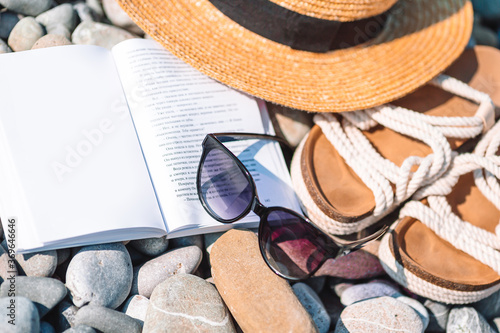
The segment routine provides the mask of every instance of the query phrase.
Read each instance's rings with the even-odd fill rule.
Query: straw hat
[[[234,88],[269,101],[290,107],[310,111],[350,111],[376,106],[403,96],[424,84],[446,68],[461,54],[469,39],[472,27],[472,6],[468,0],[231,0],[118,0],[121,6],[141,28],[175,55],[205,74]]]

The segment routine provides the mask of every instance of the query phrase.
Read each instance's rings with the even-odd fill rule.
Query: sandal
[[[449,170],[436,182],[419,190],[413,197],[426,200],[409,202],[400,210],[400,218],[392,225],[391,230],[382,240],[379,249],[379,257],[383,267],[390,277],[416,294],[444,303],[463,304],[475,302],[487,297],[500,289],[500,173],[500,121],[484,137],[478,144],[474,152],[456,156]]]
[[[291,172],[293,185],[305,214],[320,227],[332,234],[345,235],[361,231],[375,223],[394,210],[420,188],[438,179],[448,168],[451,162],[452,150],[466,147],[464,143],[486,131],[494,124],[495,110],[500,111],[500,67],[491,64],[500,63],[500,51],[490,47],[478,47],[465,51],[446,72],[462,81],[441,74],[428,85],[421,88],[410,95],[391,104],[366,110],[336,114],[324,113],[315,115],[314,120],[316,124],[298,146],[292,161]],[[486,87],[491,97],[486,94],[474,89]]]

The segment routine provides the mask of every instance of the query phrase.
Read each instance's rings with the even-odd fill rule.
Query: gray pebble
[[[126,246],[128,251],[131,258],[132,263],[134,267],[142,264],[146,262],[147,261],[152,259],[151,257],[144,254],[140,252],[133,247],[129,244]]]
[[[178,274],[167,279],[156,287],[150,300],[144,325],[143,333],[154,332],[190,332],[194,331],[209,332],[236,332],[229,312],[217,290],[214,286],[200,278],[193,275],[185,274]]]
[[[154,238],[141,239],[130,241],[130,245],[140,252],[146,255],[151,256],[157,256],[163,253],[167,250],[169,242],[165,235],[164,237]]]
[[[70,328],[64,331],[63,333],[96,333],[96,330],[93,328],[89,326],[85,325],[80,325],[72,328]]]
[[[49,9],[52,4],[52,0],[0,0],[0,4],[8,9],[18,13],[31,16],[35,16]]]
[[[448,333],[476,332],[485,333],[495,333],[492,327],[488,323],[484,317],[480,314],[479,314],[473,307],[458,307],[451,309],[448,319],[446,331]]]
[[[58,266],[65,262],[70,258],[71,254],[71,250],[68,248],[64,248],[62,249],[58,249],[57,252],[57,257],[58,259],[57,264]]]
[[[40,277],[17,276],[15,280],[15,291],[17,295],[25,297],[31,300],[36,306],[39,312],[39,317],[42,318],[66,296],[67,290],[64,284],[60,281],[52,278]],[[4,297],[8,296],[9,290],[9,286],[5,284],[0,287],[0,296]]]
[[[73,7],[79,18],[81,22],[86,21],[98,21],[100,20],[96,20],[95,15],[92,10],[87,4],[81,2],[73,4]]]
[[[488,297],[478,302],[471,304],[478,312],[488,320],[492,319],[496,317],[500,316],[500,291],[497,291]]]
[[[39,277],[51,277],[54,273],[57,267],[57,250],[50,250],[46,251],[24,254],[16,254],[15,258],[17,263],[18,263],[20,274],[24,274],[28,276]]]
[[[328,332],[330,325],[330,318],[323,304],[318,296],[313,289],[304,283],[295,283],[292,288],[296,296],[312,318],[316,325],[318,329],[319,333],[324,333]]]
[[[50,323],[43,321],[41,321],[40,324],[40,333],[56,333],[55,329],[54,328]]]
[[[25,17],[18,22],[13,29],[8,39],[8,44],[13,51],[22,51],[31,49],[35,42],[45,34],[43,27],[38,23],[37,23],[33,17]]]
[[[371,298],[383,296],[389,296],[398,295],[399,291],[385,283],[379,282],[368,282],[370,283],[358,284],[350,287],[344,290],[341,295],[341,300],[342,304],[346,305],[350,305],[356,302]]]
[[[138,35],[142,35],[143,33],[142,31],[128,15],[120,6],[115,0],[103,0],[102,5],[105,13],[107,17],[114,25],[122,28],[134,34]]]
[[[196,245],[172,250],[156,258],[151,260],[140,266],[134,268],[134,278],[131,293],[134,294],[138,294],[149,298],[151,295],[155,287],[169,277],[181,273],[191,274],[197,269],[202,259],[202,252]]]
[[[0,331],[3,333],[16,333],[20,332],[27,333],[40,333],[40,323],[38,311],[34,304],[28,299],[22,296],[18,296],[14,298],[8,297],[0,298]]]
[[[434,332],[445,332],[449,314],[451,307],[450,305],[445,304],[431,300],[427,299],[424,303],[424,305],[428,311],[429,315],[429,323],[428,330]]]
[[[4,13],[0,13],[0,38],[7,39],[15,25],[19,22],[20,18],[18,14],[11,12],[2,12]],[[2,233],[3,235],[3,231],[2,229]]]
[[[429,324],[430,319],[429,318],[429,314],[427,310],[424,306],[424,305],[419,302],[416,300],[406,296],[399,296],[394,297],[399,301],[404,303],[414,309],[419,316],[422,321],[423,325],[423,328],[422,333],[425,332],[425,331]]]
[[[83,247],[71,260],[66,273],[66,284],[70,292],[73,302],[76,306],[80,307],[86,304],[105,306],[113,309],[119,306],[128,296],[132,282],[132,265],[130,257],[124,245],[120,243],[105,244]]]
[[[55,316],[55,321],[54,323],[58,332],[60,332],[70,328],[74,326],[75,316],[79,309],[71,303],[64,300],[58,304],[54,312]]]
[[[110,49],[121,41],[137,37],[127,31],[110,25],[89,21],[83,21],[77,26],[72,35],[72,43],[79,44],[98,45]]]
[[[126,302],[122,308],[122,312],[133,318],[139,320],[143,324],[145,319],[148,306],[149,302],[149,299],[143,296],[139,295],[132,295]]]
[[[119,332],[136,333],[140,333],[142,329],[141,324],[133,318],[121,312],[100,306],[89,305],[81,308],[76,315],[75,321],[75,325],[86,325],[105,333]]]
[[[390,332],[394,331],[410,333],[419,333],[423,331],[423,325],[421,320],[417,313],[409,306],[391,297],[385,296],[373,298],[358,302],[348,306],[343,310],[337,323],[335,329],[335,333],[360,332]]]
[[[204,249],[204,243],[203,236],[201,235],[192,235],[194,236],[189,236],[170,239],[169,242],[170,248],[172,249],[194,245],[198,247],[202,250]]]
[[[36,21],[41,24],[45,27],[48,33],[52,33],[51,29],[56,26],[61,25],[65,27],[70,33],[75,29],[77,21],[77,17],[72,5],[68,3],[65,3],[51,9],[41,14],[36,17]]]
[[[100,21],[103,19],[104,15],[104,11],[102,5],[102,1],[100,0],[86,0],[85,3],[92,11],[96,21]]]

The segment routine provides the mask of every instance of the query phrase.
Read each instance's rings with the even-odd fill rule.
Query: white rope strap
[[[408,216],[419,220],[441,237],[458,249],[462,250],[483,263],[491,267],[500,275],[500,238],[499,227],[496,228],[496,235],[460,219],[452,210],[445,196],[449,194],[457,183],[460,176],[473,171],[475,183],[484,196],[500,210],[500,187],[498,183],[500,176],[500,156],[496,155],[500,142],[500,121],[485,136],[478,145],[474,153],[460,155],[455,158],[449,170],[437,181],[415,194],[416,199],[427,196],[428,207],[419,201],[412,201],[408,203],[401,209],[400,218]],[[496,154],[484,156],[484,153],[492,153]]]
[[[445,90],[481,104],[475,117],[439,117],[426,115],[400,107],[385,105],[370,109],[359,111],[341,113],[343,118],[341,124],[336,116],[327,113],[317,114],[314,118],[315,123],[320,126],[324,134],[343,158],[346,164],[350,166],[373,193],[375,198],[374,216],[381,216],[389,209],[409,198],[418,189],[435,181],[447,170],[451,162],[452,151],[445,136],[449,135],[458,138],[471,138],[479,134],[486,128],[482,119],[494,118],[494,109],[490,98],[485,94],[475,90],[463,83],[455,79],[442,75],[433,82]],[[395,131],[423,142],[431,148],[433,153],[425,157],[410,156],[399,167],[389,160],[381,156],[361,131],[369,129],[378,123]],[[392,190],[391,183],[395,185],[396,191]],[[486,112],[487,116],[477,116]],[[411,171],[417,165],[417,171]]]

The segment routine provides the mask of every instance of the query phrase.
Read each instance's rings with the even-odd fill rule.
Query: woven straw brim
[[[242,27],[221,13],[208,0],[119,0],[122,7],[141,28],[175,55],[203,73],[229,86],[269,101],[293,108],[310,111],[333,112],[358,110],[383,104],[405,95],[424,84],[445,69],[461,54],[469,39],[472,27],[472,6],[467,0],[400,0],[393,9],[381,33],[368,43],[350,48],[321,54],[295,50],[264,38]]]
[[[382,266],[388,275],[394,280],[416,294],[439,302],[450,304],[463,304],[474,303],[487,297],[500,290],[500,283],[482,290],[472,291],[467,291],[448,289],[432,283],[414,274],[407,269],[396,260],[389,247],[390,231],[381,239],[378,255]],[[390,228],[394,228],[398,221]]]
[[[381,14],[390,8],[398,0],[371,0],[367,1],[351,0],[270,0],[270,1],[290,10],[301,14],[322,19],[339,21],[344,22],[353,21]]]

